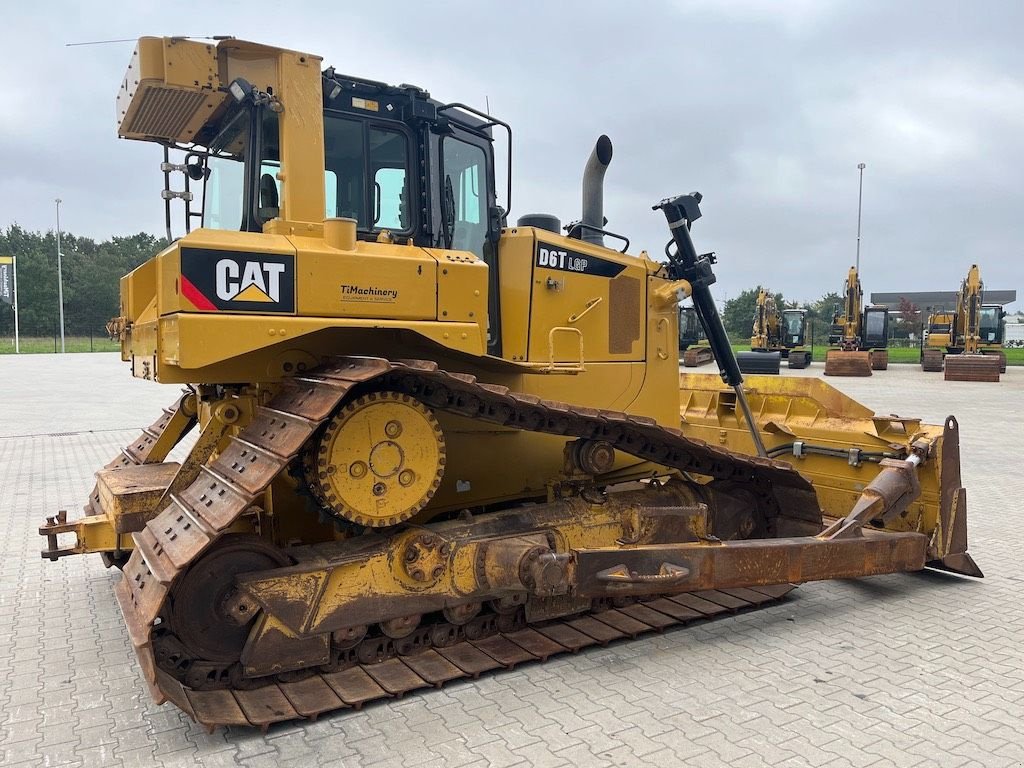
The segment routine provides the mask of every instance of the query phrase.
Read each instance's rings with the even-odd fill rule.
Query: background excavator
[[[1006,370],[1006,356],[1002,348],[1004,311],[1001,306],[983,303],[983,284],[978,265],[972,265],[958,292],[954,310],[931,313],[928,319],[928,334],[922,350],[921,365],[923,371],[942,371],[945,363],[945,379],[961,381],[999,381],[1000,374]]]
[[[679,315],[679,350],[682,355],[681,359],[683,367],[699,367],[710,362],[715,358],[709,345],[695,307],[691,306],[680,306]]]
[[[165,179],[182,174],[185,189],[164,188],[163,200],[185,204],[185,234],[121,281],[121,314],[109,324],[136,378],[186,386],[167,410],[99,473],[82,519],[53,515],[40,528],[50,560],[92,551],[123,570],[115,591],[144,678],[157,702],[169,700],[202,725],[259,725],[322,713],[774,600],[800,582],[937,568],[981,576],[967,552],[966,494],[960,484],[957,421],[936,424],[876,414],[815,379],[742,378],[712,298],[713,263],[695,249],[690,230],[701,214],[698,192],[657,202],[671,234],[665,263],[606,247],[600,181],[613,153],[607,136],[598,140],[585,171],[583,218],[563,236],[553,215],[531,215],[510,223],[511,179],[498,206],[493,134],[510,126],[467,105],[437,101],[420,89],[342,75],[314,55],[231,39],[210,43],[174,38],[141,38],[118,95],[119,136],[163,145]],[[678,373],[678,304],[690,295],[720,368],[720,377]]]
[[[888,308],[883,306],[864,306],[862,288],[856,268],[851,266],[843,290],[843,304],[835,307],[828,341],[830,348],[826,354],[825,374],[839,376],[870,376],[873,370],[886,370],[888,365],[888,329],[889,315]]]
[[[737,357],[741,372],[756,374],[779,374],[781,359],[786,359],[791,370],[809,367],[813,353],[804,347],[806,310],[791,308],[779,312],[774,296],[766,289],[760,288],[756,302],[750,343],[752,351],[739,353]]]

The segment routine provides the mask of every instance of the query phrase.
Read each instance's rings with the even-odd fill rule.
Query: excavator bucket
[[[943,369],[943,364],[944,354],[942,350],[937,348],[925,348],[921,354],[921,366],[923,371],[928,372],[941,372]]]
[[[961,354],[959,355],[948,355],[945,359],[945,367],[944,380],[949,381],[1000,382],[1000,360],[996,355],[974,354]]]
[[[698,367],[714,361],[714,356],[710,347],[706,346],[691,346],[683,352],[682,363],[684,367]]]
[[[889,355],[887,350],[873,350],[870,352],[871,370],[887,370],[888,367]]]
[[[740,352],[736,354],[737,359],[740,369],[743,373],[768,375],[779,374],[781,363],[781,356],[779,352],[769,352],[752,351],[748,352]]]
[[[827,351],[824,371],[825,375],[834,376],[844,376],[855,377],[872,376],[872,364],[871,353],[867,351],[852,351],[832,349]]]

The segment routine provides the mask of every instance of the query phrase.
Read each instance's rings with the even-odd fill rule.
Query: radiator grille
[[[206,103],[209,93],[156,86],[151,86],[144,90],[137,108],[124,127],[125,133],[172,139],[182,139],[185,131],[192,123],[197,111]]]

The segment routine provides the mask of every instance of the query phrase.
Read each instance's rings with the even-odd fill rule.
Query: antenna
[[[122,39],[115,39],[95,41],[90,41],[66,43],[64,47],[88,46],[132,42],[136,42],[138,38],[126,38]],[[234,36],[218,35],[178,35],[170,37],[173,39],[185,39],[210,40],[219,41],[235,39]]]
[[[127,42],[135,42],[138,38],[128,38],[126,39],[117,39],[97,41],[76,42],[70,43],[66,43],[64,47],[88,46]]]
[[[489,98],[486,94],[485,97],[485,112],[490,115]]]

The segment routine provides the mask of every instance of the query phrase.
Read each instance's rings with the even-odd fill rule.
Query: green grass
[[[893,347],[888,350],[890,363],[903,363],[916,364],[920,362],[920,350],[916,347]],[[1004,349],[1007,359],[1007,365],[1024,365],[1024,348],[1010,348]],[[824,362],[827,349],[824,345],[815,345],[813,352],[813,361],[818,362]],[[750,350],[749,343],[734,343],[731,344],[735,353]]]
[[[65,352],[110,352],[119,351],[120,347],[118,343],[112,341],[105,337],[96,335],[91,340],[89,336],[65,336]],[[60,338],[56,339],[56,348],[53,337],[20,337],[20,353],[27,354],[53,353],[60,350]],[[15,354],[15,346],[13,337],[1,337],[0,342],[0,354]]]

